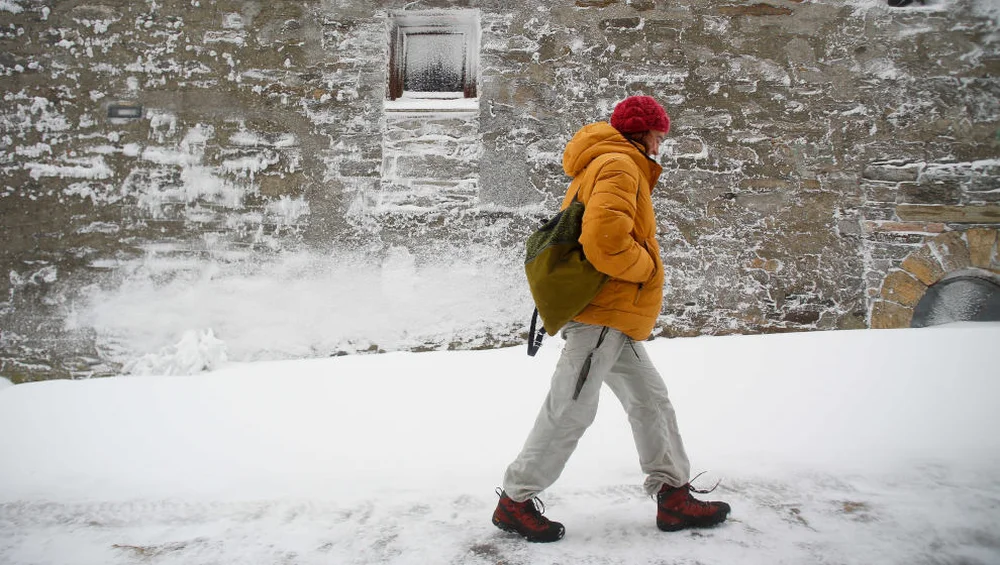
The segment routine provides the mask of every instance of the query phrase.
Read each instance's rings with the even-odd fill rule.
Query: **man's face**
[[[650,130],[641,138],[641,142],[647,150],[647,155],[654,159],[659,154],[660,144],[665,138],[667,134],[666,132],[658,130]]]

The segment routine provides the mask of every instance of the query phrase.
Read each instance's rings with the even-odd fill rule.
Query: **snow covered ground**
[[[909,330],[877,330],[659,340],[647,344],[671,391],[695,470],[708,472],[698,482],[705,487],[723,480],[713,495],[733,504],[731,520],[716,529],[666,534],[655,529],[653,501],[645,497],[627,423],[613,395],[605,395],[598,417],[559,482],[542,496],[549,516],[566,523],[567,536],[556,544],[534,545],[498,531],[489,522],[503,468],[516,455],[545,393],[562,342],[550,338],[535,359],[516,349],[350,356],[316,360],[224,364],[216,371],[193,376],[136,376],[80,381],[54,381],[0,387],[0,564],[52,564],[550,564],[997,564],[1000,550],[1000,324],[994,323]]]
[[[500,249],[483,245],[438,243],[414,252],[403,246],[329,252],[285,251],[273,257],[223,256],[208,260],[195,258],[179,259],[170,245],[153,244],[141,259],[115,266],[128,274],[121,283],[108,288],[88,287],[81,300],[71,305],[70,329],[94,332],[102,358],[122,364],[124,373],[143,375],[187,374],[217,367],[220,360],[256,361],[321,357],[336,353],[411,350],[424,347],[445,348],[450,341],[458,340],[471,348],[488,342],[486,336],[507,336],[526,325],[533,307],[524,274],[522,249]]]

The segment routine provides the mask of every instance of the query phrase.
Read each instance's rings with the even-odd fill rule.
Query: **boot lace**
[[[714,491],[722,481],[718,481],[715,485],[708,489],[701,489],[695,488],[691,483],[677,488],[685,490],[683,499],[675,502],[676,506],[674,506],[675,511],[685,514],[698,515],[710,514],[716,511],[717,504],[712,502],[701,500],[693,497],[691,493],[702,494],[708,494]],[[692,478],[692,482],[702,475],[705,473],[700,473]]]
[[[706,472],[703,471],[692,478],[688,484],[675,488],[675,492],[678,490],[686,490],[686,495],[680,503],[682,506],[702,508],[706,509],[713,506],[711,503],[694,498],[690,493],[703,494],[709,494],[716,490],[721,483],[721,480],[717,481],[711,488],[705,489],[698,489],[691,484]]]
[[[717,481],[710,489],[704,489],[704,490],[695,488],[692,483],[705,473],[704,471],[699,473],[689,481],[688,485],[686,485],[689,491],[694,493],[701,494],[709,494],[716,490],[719,485],[721,484],[721,480]]]
[[[529,518],[531,526],[538,528],[546,528],[551,522],[543,516],[545,509],[544,503],[538,497],[533,497],[530,501],[525,501],[532,504],[524,504],[521,508],[525,516]]]

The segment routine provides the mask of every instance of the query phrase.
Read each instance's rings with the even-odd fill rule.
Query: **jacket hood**
[[[566,174],[574,178],[585,170],[588,165],[598,156],[608,153],[621,153],[629,156],[644,173],[651,184],[655,184],[661,170],[660,166],[650,159],[637,147],[607,122],[597,122],[583,127],[574,136],[567,145],[563,157],[563,167]]]

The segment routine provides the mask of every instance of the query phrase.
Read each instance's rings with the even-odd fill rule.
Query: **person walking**
[[[592,123],[581,128],[568,143],[563,156],[563,169],[573,179],[561,206],[564,210],[576,198],[585,205],[580,242],[590,263],[609,278],[595,298],[561,330],[565,344],[551,381],[549,392],[519,455],[506,469],[492,523],[504,531],[514,532],[533,542],[555,542],[565,535],[564,525],[546,518],[537,495],[557,481],[580,438],[596,417],[601,383],[606,383],[621,402],[628,416],[645,481],[644,490],[657,501],[656,525],[664,531],[713,526],[723,522],[731,511],[728,503],[699,501],[690,494],[698,491],[690,485],[690,466],[665,385],[641,343],[650,335],[662,307],[664,271],[659,252],[651,193],[663,169],[654,160],[671,124],[665,109],[651,96],[631,96],[617,103],[608,122]]]

